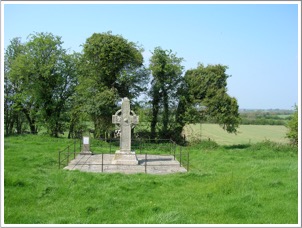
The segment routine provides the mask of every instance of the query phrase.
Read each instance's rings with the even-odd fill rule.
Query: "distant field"
[[[210,139],[215,141],[221,145],[226,145],[243,144],[261,142],[265,140],[269,140],[274,142],[283,143],[287,143],[289,142],[286,137],[287,129],[285,126],[257,125],[242,125],[239,127],[237,135],[228,133],[222,129],[219,125],[215,124],[190,124],[185,127],[185,131],[186,137],[188,141],[199,139]]]

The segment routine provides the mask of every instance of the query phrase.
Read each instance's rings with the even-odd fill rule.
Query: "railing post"
[[[145,173],[147,173],[147,152],[145,155]]]
[[[173,147],[174,149],[174,161],[175,159],[176,147],[175,143]]]
[[[187,171],[189,171],[189,152],[187,150]]]
[[[180,146],[180,165],[181,167],[182,157],[182,148]]]
[[[142,149],[141,151],[142,145],[141,146],[142,143],[141,138],[139,139],[139,143],[140,155],[142,151]]]
[[[102,152],[102,173],[103,171],[103,150]]]
[[[76,146],[76,140],[74,140],[74,158],[75,160],[75,156]]]
[[[111,142],[112,142],[110,137],[109,141],[110,151],[109,153],[111,154]]]
[[[68,144],[68,150],[67,161],[67,165],[68,167],[69,159],[70,152],[69,148],[70,146]]]
[[[81,151],[82,147],[81,149],[82,145],[81,142],[82,144],[82,139],[80,139],[79,142],[80,147],[79,148],[80,153]]]

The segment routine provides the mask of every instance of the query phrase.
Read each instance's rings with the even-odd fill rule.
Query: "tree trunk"
[[[186,136],[182,134],[183,129],[186,123],[185,124],[184,116],[187,108],[186,103],[187,105],[186,99],[182,97],[180,97],[176,112],[176,118],[175,116],[176,123],[173,129],[174,135],[175,135],[175,139],[173,139],[179,143],[185,143],[186,141]]]
[[[169,110],[168,95],[166,90],[163,90],[163,123],[162,134],[163,138],[166,138],[167,136],[168,127],[169,119]]]
[[[5,131],[8,136],[9,134],[9,118],[10,120],[9,116],[9,112],[7,102],[5,99],[5,107],[4,105],[5,109],[4,121],[5,119],[4,123],[5,121]]]
[[[34,121],[33,119],[30,125],[30,130],[32,134],[37,134],[37,127],[35,123],[35,119]]]
[[[21,122],[19,114],[16,113],[16,124],[17,134],[21,134],[22,132],[22,120]]]
[[[22,109],[23,113],[24,113],[29,125],[31,133],[34,134],[38,133],[37,132],[35,121],[34,117],[31,118],[29,112],[30,111],[24,108]]]
[[[15,133],[13,132],[13,128],[15,121],[13,117],[10,119],[9,126],[8,130],[9,128],[8,133],[9,134]]]
[[[155,92],[153,97],[152,104],[152,112],[151,129],[151,139],[155,139],[156,133],[156,128],[158,115],[159,109],[159,97],[158,92],[156,95]]]
[[[73,138],[75,137],[73,137],[74,135],[74,123],[71,119],[71,122],[69,128],[68,139]]]
[[[95,132],[94,137],[96,138],[100,138],[101,136],[101,129],[99,117],[95,117],[94,120],[94,126]]]

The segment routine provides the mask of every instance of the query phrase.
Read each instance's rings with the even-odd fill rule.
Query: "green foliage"
[[[204,149],[208,150],[209,149],[217,149],[219,147],[218,143],[212,140],[207,140],[193,139],[195,140],[191,140],[188,145],[193,146],[191,147],[196,147],[196,146],[200,149]]]
[[[151,138],[155,138],[157,134],[161,138],[171,138],[180,142],[182,139],[181,132],[186,123],[194,123],[205,118],[218,123],[229,132],[235,132],[239,121],[237,100],[226,95],[226,81],[229,76],[225,72],[228,67],[221,65],[210,65],[206,67],[200,64],[196,69],[187,71],[185,77],[182,77],[183,69],[181,65],[183,59],[176,56],[172,51],[156,47],[150,60],[150,66],[147,70],[143,64],[142,48],[137,44],[130,42],[121,36],[108,33],[95,33],[87,39],[83,47],[83,54],[68,54],[62,47],[63,42],[61,38],[50,33],[36,33],[29,36],[29,41],[22,45],[19,38],[12,40],[5,54],[5,123],[6,133],[11,134],[16,126],[18,134],[28,125],[32,133],[36,133],[39,125],[46,127],[49,134],[57,137],[60,132],[69,129],[69,137],[74,137],[86,129],[84,122],[90,120],[94,121],[95,137],[112,130],[111,116],[117,109],[118,100],[123,97],[128,97],[133,103],[133,107],[137,106],[136,100],[142,92],[146,92],[149,81],[150,69],[153,77],[149,94],[152,110],[148,119],[151,123]],[[200,108],[207,106],[206,110],[199,110]]]
[[[170,129],[168,127],[171,117],[171,107],[176,106],[174,103],[178,101],[177,92],[178,89],[182,80],[181,76],[183,71],[183,66],[181,66],[182,58],[178,58],[171,50],[164,50],[160,47],[156,47],[150,60],[150,65],[149,67],[152,73],[153,79],[151,83],[150,96],[152,100],[152,109],[151,132],[151,137],[155,138],[156,127],[158,120],[158,115],[161,107],[163,108],[162,121],[162,128],[159,135],[163,138],[168,138],[172,136],[169,133]]]
[[[26,109],[22,108],[29,102],[24,103],[21,95],[22,87],[22,83],[18,80],[13,78],[11,72],[12,67],[15,63],[18,56],[24,53],[24,46],[21,42],[21,38],[14,38],[10,43],[7,48],[5,52],[4,59],[5,64],[4,65],[4,101],[5,117],[4,115],[5,133],[8,135],[14,133],[14,124],[17,133],[21,133],[23,129],[23,125],[25,118],[23,111]]]
[[[298,107],[296,104],[295,109],[295,111],[293,115],[292,114],[292,119],[289,121],[287,126],[289,130],[288,134],[287,132],[287,137],[290,139],[292,144],[297,145],[298,145]]]
[[[50,33],[37,33],[30,35],[29,40],[24,46],[23,52],[17,55],[12,63],[7,65],[9,68],[9,79],[12,84],[18,85],[16,92],[17,101],[15,100],[18,109],[22,111],[26,117],[30,126],[31,132],[35,133],[37,130],[36,122],[38,121],[48,128],[49,135],[56,136],[65,129],[64,124],[64,114],[67,101],[73,92],[77,81],[76,56],[66,54],[66,52],[62,47],[62,43],[61,38]]]
[[[207,115],[209,115],[211,119],[212,118],[223,127],[224,130],[231,133],[236,133],[238,128],[240,119],[239,117],[237,101],[236,99],[231,97],[227,94],[225,92],[222,88],[215,93],[217,94],[210,98],[206,98],[203,103],[208,107],[207,111]]]
[[[296,154],[297,152],[296,148],[289,146],[291,145],[286,144],[278,143],[268,140],[264,140],[264,141],[253,144],[252,144],[250,149],[253,151],[262,151],[268,149],[266,148],[270,148],[272,152],[277,152],[292,153]]]
[[[184,115],[187,123],[196,123],[196,122],[206,118],[214,121],[222,126],[225,131],[232,133],[236,133],[240,120],[237,101],[236,98],[230,97],[227,93],[227,84],[226,80],[230,76],[225,73],[227,67],[222,65],[209,65],[205,68],[201,63],[196,69],[188,70],[184,76],[187,90],[182,91],[184,99],[184,105],[187,106],[185,113],[179,113],[179,115]]]
[[[240,112],[240,115],[241,119],[240,124],[247,125],[282,125],[286,126],[288,122],[292,117],[292,115],[293,111],[289,110],[244,110]]]
[[[112,35],[110,31],[106,33],[95,33],[87,39],[83,47],[84,52],[82,61],[84,73],[88,73],[84,77],[88,77],[92,79],[92,81],[103,86],[116,89],[120,97],[127,97],[130,99],[146,89],[146,81],[148,81],[148,71],[143,66],[143,57],[141,53],[144,50],[134,43],[128,41],[120,35]]]
[[[190,151],[190,171],[186,173],[181,173],[166,175],[134,174],[130,175],[102,173],[88,173],[58,169],[58,149],[62,149],[74,141],[61,138],[52,138],[48,136],[31,135],[5,137],[4,176],[4,224],[11,224],[298,224],[298,159],[297,148],[290,146],[281,147],[267,142],[254,145],[240,145],[224,147],[215,145],[211,142],[202,142],[182,149]]]
[[[117,103],[120,97],[127,97],[130,99],[138,97],[140,93],[146,90],[147,83],[149,79],[149,74],[148,70],[144,68],[143,64],[142,49],[132,42],[128,41],[121,36],[117,35],[113,35],[109,32],[105,33],[95,33],[87,39],[83,47],[83,54],[79,68],[81,73],[79,80],[79,84],[77,88],[77,102],[85,113],[86,111],[95,124],[95,137],[99,137],[103,133],[113,128],[111,121],[111,115],[117,111]]]
[[[226,90],[227,80],[229,76],[224,72],[229,68],[220,64],[216,65],[209,65],[205,67],[203,64],[199,64],[197,68],[195,69],[188,70],[185,75],[185,79],[190,89],[190,94],[197,100],[202,100],[206,98],[210,98],[216,95],[217,90]]]

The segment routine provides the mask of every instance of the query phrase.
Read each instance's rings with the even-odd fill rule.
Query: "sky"
[[[159,46],[164,49],[173,51],[177,56],[184,59],[183,66],[187,70],[196,68],[199,62],[205,65],[212,64],[220,64],[228,66],[227,74],[231,76],[228,80],[228,94],[237,99],[240,109],[293,109],[295,104],[299,103],[298,74],[298,64],[301,60],[299,48],[298,29],[298,3],[292,4],[288,2],[269,4],[249,4],[245,2],[229,4],[197,2],[190,4],[186,2],[176,2],[167,4],[147,4],[143,2],[132,4],[127,4],[118,2],[107,4],[103,2],[94,2],[90,5],[86,2],[70,2],[66,4],[48,4],[44,2],[29,4],[2,2],[4,13],[3,20],[4,28],[1,33],[5,49],[13,38],[18,37],[24,42],[28,41],[28,36],[36,32],[49,32],[62,38],[64,48],[78,52],[82,51],[82,44],[94,33],[100,33],[111,31],[115,35],[121,35],[129,41],[137,43],[145,49],[143,55],[147,66],[153,50]]]

